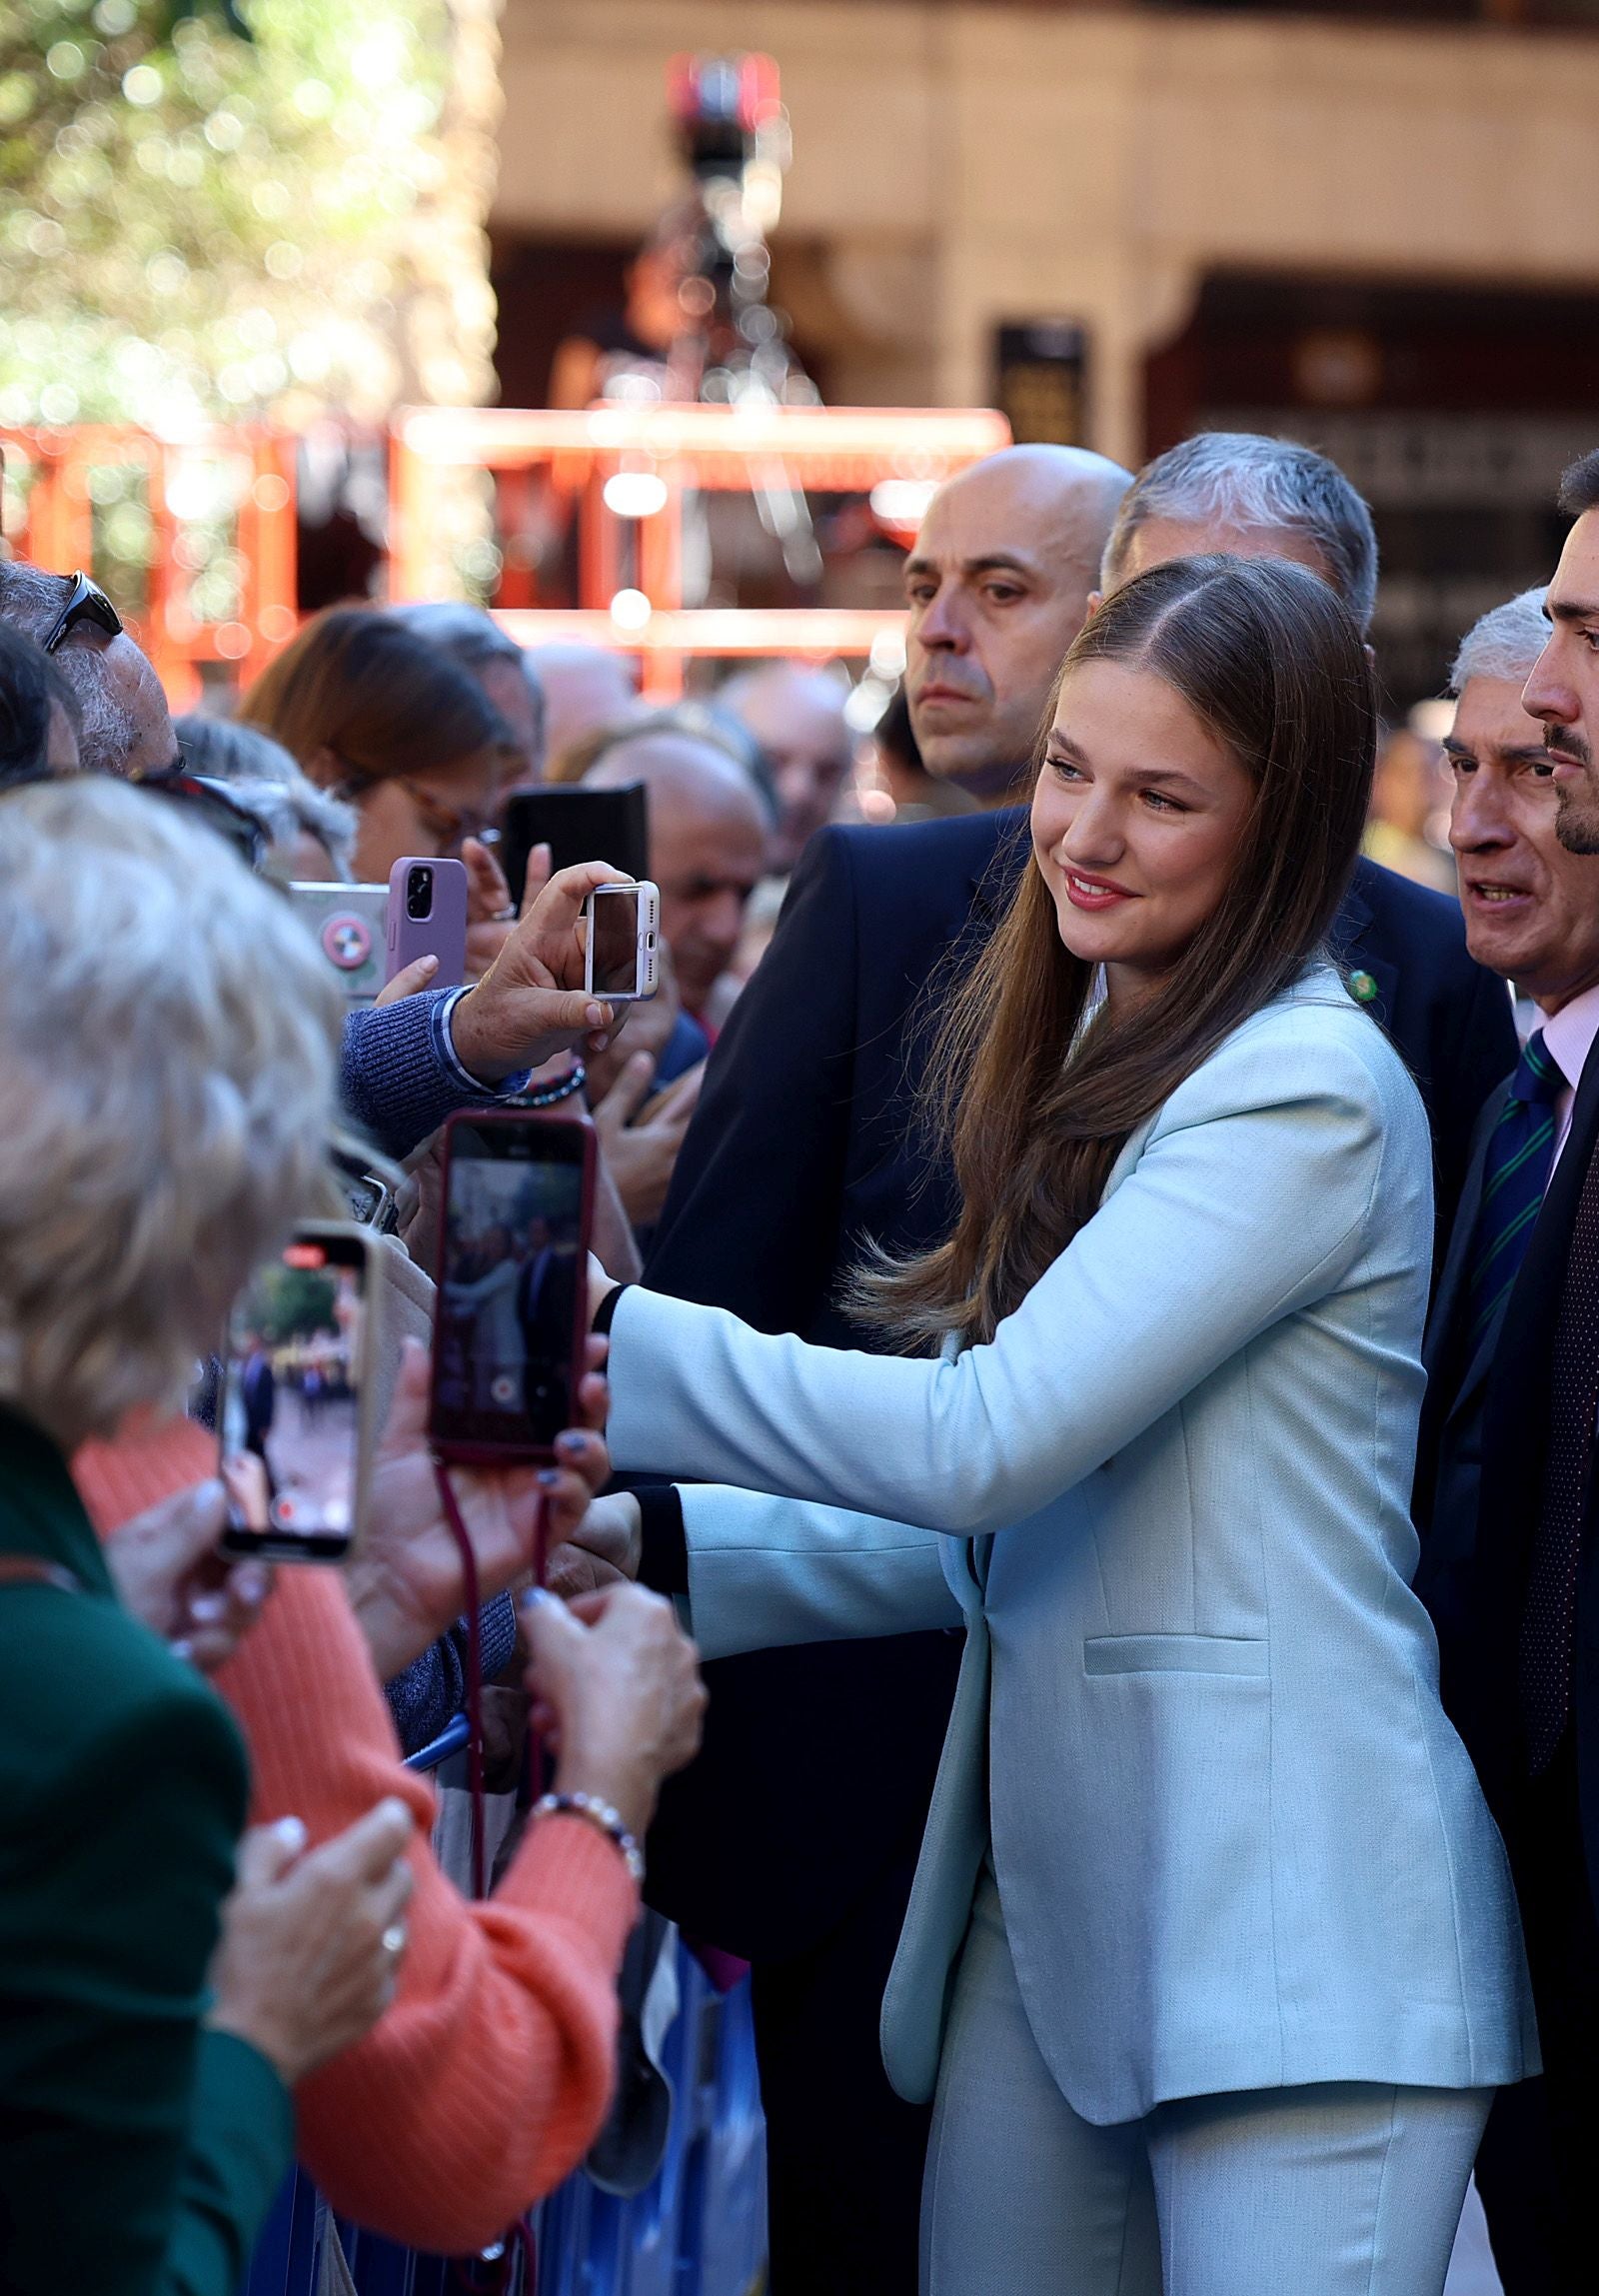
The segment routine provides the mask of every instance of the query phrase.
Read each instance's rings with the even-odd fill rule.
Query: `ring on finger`
[[[397,1959],[404,1953],[408,1940],[408,1930],[405,1921],[396,1921],[385,1930],[380,1941],[383,1950],[393,1958]]]
[[[509,902],[493,913],[491,922],[514,922],[518,915],[515,905]]]

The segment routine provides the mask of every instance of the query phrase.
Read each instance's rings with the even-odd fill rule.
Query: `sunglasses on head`
[[[267,828],[255,813],[240,802],[225,783],[191,773],[180,755],[170,766],[140,777],[134,786],[182,804],[227,842],[253,872],[260,869],[271,842]]]
[[[42,651],[48,655],[55,653],[75,628],[85,622],[92,623],[109,637],[120,635],[124,627],[116,608],[103,590],[79,570],[71,579],[70,593],[62,610],[41,642]]]

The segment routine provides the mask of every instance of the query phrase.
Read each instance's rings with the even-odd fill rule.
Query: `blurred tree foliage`
[[[494,0],[2,0],[0,37],[0,424],[132,421],[178,437],[206,419],[268,418],[301,429],[329,408],[370,422],[405,398],[459,404],[486,395],[494,325],[482,229],[493,174]]]

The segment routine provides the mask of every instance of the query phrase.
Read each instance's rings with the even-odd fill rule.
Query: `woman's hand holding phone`
[[[271,1567],[258,1559],[233,1562],[217,1551],[217,1540],[228,1517],[228,1490],[220,1478],[174,1495],[121,1525],[105,1542],[106,1561],[124,1606],[205,1674],[219,1669],[259,1617],[274,1581]]]
[[[553,877],[511,932],[489,972],[455,1007],[450,1024],[456,1055],[468,1072],[486,1083],[498,1083],[580,1044],[603,1051],[617,1025],[616,1008],[584,991],[585,951],[580,931],[585,901],[598,886],[627,882],[619,872],[597,862],[565,870]]]
[[[466,1599],[460,1553],[443,1511],[429,1435],[429,1359],[421,1341],[407,1340],[388,1424],[379,1443],[371,1491],[368,1536],[346,1570],[347,1587],[381,1680],[391,1679],[459,1619]],[[541,1499],[547,1504],[550,1544],[570,1540],[612,1470],[601,1434],[609,1404],[609,1388],[601,1372],[607,1342],[591,1338],[578,1399],[580,1424],[557,1439],[558,1466],[542,1469],[529,1465],[451,1467],[453,1486],[478,1566],[480,1594],[485,1601],[524,1580],[534,1564]]]

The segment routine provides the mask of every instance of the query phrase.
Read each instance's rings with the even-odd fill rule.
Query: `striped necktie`
[[[1490,1139],[1484,1166],[1482,1194],[1472,1244],[1468,1300],[1467,1351],[1474,1351],[1508,1296],[1521,1265],[1552,1168],[1556,1132],[1555,1104],[1567,1083],[1538,1031],[1527,1041],[1511,1083],[1509,1097]]]

